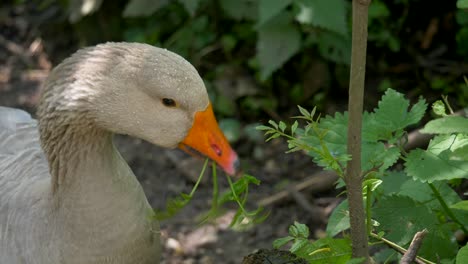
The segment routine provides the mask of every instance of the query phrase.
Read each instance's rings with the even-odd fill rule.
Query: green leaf
[[[276,16],[267,23],[261,26],[258,31],[257,52],[257,56],[261,68],[260,71],[261,79],[266,80],[272,73],[278,69],[295,54],[299,51],[301,40],[300,32],[296,26],[295,26],[287,13],[281,13],[280,15]]]
[[[457,203],[450,206],[451,208],[463,210],[468,211],[468,201],[461,201]]]
[[[296,18],[300,23],[305,24],[309,24],[318,27],[323,28],[342,35],[347,35],[348,33],[347,17],[348,9],[349,5],[343,0],[330,0],[326,1],[320,0],[298,0],[297,3],[300,9],[300,11]]]
[[[428,229],[428,233],[425,237],[422,244],[418,254],[425,258],[435,261],[442,259],[452,259],[456,254],[458,247],[457,243],[453,238],[453,232],[450,226],[446,224],[438,224],[429,228]]]
[[[309,228],[304,224],[299,223],[295,221],[294,224],[298,232],[298,236],[305,238],[308,238],[309,236]]]
[[[468,0],[457,0],[457,8],[462,9],[468,9]]]
[[[256,130],[271,130],[272,128],[267,126],[261,125],[257,126],[256,125]]]
[[[259,17],[258,21],[257,26],[260,26],[267,22],[272,18],[277,15],[285,9],[292,1],[293,0],[260,0],[259,3]]]
[[[386,5],[382,2],[378,1],[372,1],[371,5],[369,7],[369,20],[375,19],[379,19],[387,17],[390,15],[390,12]]]
[[[281,238],[275,240],[273,243],[273,247],[276,249],[277,249],[283,246],[292,240],[294,240],[294,237],[290,236],[285,237]]]
[[[431,210],[426,205],[419,203],[408,197],[404,196],[391,195],[382,198],[373,209],[373,216],[380,224],[377,231],[384,231],[386,234],[386,238],[400,245],[404,245],[411,241],[414,234],[426,228],[430,231],[438,222],[438,220]],[[406,227],[404,228],[396,228],[396,224],[400,227]]]
[[[406,126],[414,124],[420,121],[427,107],[425,100],[421,99],[408,112],[409,105],[409,101],[403,97],[405,96],[392,89],[388,89],[378,104],[378,108],[374,110],[374,115],[372,116],[373,122],[373,126],[380,130],[380,135],[385,139],[389,139],[388,135],[392,135],[393,132],[405,128]]]
[[[458,252],[458,253],[456,257],[456,264],[461,264],[468,263],[468,245],[465,245],[465,246],[461,248]],[[468,1],[466,1],[467,2],[466,4],[468,9]]]
[[[468,118],[460,116],[448,116],[433,120],[427,123],[424,128],[419,132],[423,133],[438,134],[463,133],[468,133]]]
[[[189,14],[193,17],[194,16],[197,9],[199,5],[200,0],[178,0],[185,8]]]
[[[151,15],[161,8],[168,4],[170,2],[167,0],[160,0],[156,1],[152,0],[130,0],[125,7],[123,14],[124,17],[150,16]]]
[[[351,38],[347,36],[341,35],[334,32],[325,31],[320,33],[318,37],[318,48],[321,56],[332,61],[337,63],[349,65],[351,57]]]
[[[308,254],[310,254],[306,259],[311,263],[345,263],[351,259],[351,243],[349,239],[339,239],[327,238],[323,238],[316,241],[315,247],[318,247],[316,251]]]
[[[296,120],[291,127],[291,135],[294,135],[296,130],[298,126],[298,124],[297,120]]]
[[[305,239],[296,239],[290,249],[291,252],[294,253],[298,253],[296,252],[307,246],[309,242]]]
[[[464,178],[468,177],[468,159],[466,159],[468,150],[468,136],[457,135],[440,135],[431,140],[427,152],[420,149],[413,150],[409,153],[406,159],[405,166],[405,170],[408,175],[418,180],[425,182],[432,182],[436,180],[447,180],[459,178]]]
[[[348,200],[347,199],[343,201],[333,210],[333,211],[328,221],[326,232],[328,236],[333,237],[337,235],[339,233],[348,229],[349,229],[350,225],[349,218]]]
[[[305,117],[309,119],[313,118],[312,117],[310,113],[304,108],[298,105],[298,108],[301,114]],[[315,111],[315,108],[314,109]]]
[[[278,130],[278,124],[273,120],[269,120],[268,123],[274,127],[274,128]]]
[[[439,116],[447,116],[446,111],[445,104],[441,101],[443,100],[438,100],[432,104],[432,109],[435,114]]]
[[[238,0],[234,1],[230,0],[220,0],[219,2],[222,9],[231,17],[237,20],[244,20],[242,19],[251,20],[255,20],[257,17],[258,1],[254,0]]]
[[[349,260],[344,264],[360,264],[365,262],[367,260],[364,258],[353,258]]]
[[[279,127],[282,132],[284,132],[287,126],[286,125],[283,121],[280,121],[279,123]]]

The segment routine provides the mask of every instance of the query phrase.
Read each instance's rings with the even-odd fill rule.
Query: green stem
[[[432,183],[428,183],[429,186],[439,202],[447,215],[449,217],[456,223],[458,224],[466,236],[467,234],[468,236],[468,231],[464,225],[464,224],[459,221],[456,217],[451,209],[450,209],[438,190],[437,189]]]
[[[231,189],[232,193],[233,196],[237,203],[238,203],[239,207],[244,214],[246,212],[243,206],[243,205],[238,197],[231,179],[228,175],[227,178],[227,179]]]
[[[376,234],[371,232],[370,235],[372,237],[383,242],[395,250],[403,255],[407,251],[406,249],[391,241],[379,236],[379,235]],[[420,261],[427,264],[437,264],[421,257],[417,256],[416,258]]]
[[[209,159],[206,159],[203,166],[202,170],[197,180],[197,181],[192,189],[192,190],[189,195],[191,197],[192,197],[198,187],[198,186],[200,183],[204,175]]]
[[[367,220],[366,218],[367,228],[367,232],[368,236],[370,236],[372,229],[372,221],[371,214],[372,200],[371,202],[372,196],[372,190],[370,186],[368,184],[366,187],[367,191],[366,204],[366,214]]]
[[[212,208],[217,208],[218,206],[218,199],[219,193],[217,177],[216,165],[213,161],[212,165],[212,169],[213,187],[213,195],[212,204]]]

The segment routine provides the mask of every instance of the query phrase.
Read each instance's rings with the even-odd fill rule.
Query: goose
[[[37,121],[24,111],[5,107],[0,107],[0,264],[56,264],[60,263],[113,264],[148,264],[159,263],[161,254],[159,225],[151,216],[153,212],[141,187],[134,174],[113,144],[113,134],[126,134],[166,148],[182,148],[200,153],[215,161],[228,175],[235,175],[239,168],[239,159],[217,124],[203,81],[193,66],[183,58],[170,51],[145,44],[133,43],[105,43],[79,50],[52,70],[44,84],[37,113]]]

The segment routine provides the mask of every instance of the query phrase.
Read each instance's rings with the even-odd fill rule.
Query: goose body
[[[55,68],[46,81],[38,111],[38,121],[34,120],[25,112],[15,109],[0,107],[0,264],[40,264],[77,263],[96,264],[159,263],[160,249],[159,224],[151,218],[152,210],[139,183],[131,170],[112,143],[113,133],[127,134],[167,148],[190,147],[213,159],[229,174],[234,174],[238,165],[237,155],[230,147],[216,123],[203,82],[194,68],[181,57],[171,52],[144,44],[128,43],[107,43],[79,51]]]

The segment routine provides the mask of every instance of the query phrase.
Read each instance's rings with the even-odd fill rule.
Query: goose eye
[[[162,101],[163,104],[168,107],[174,107],[176,106],[176,102],[172,99],[168,98],[163,98]]]

